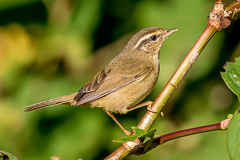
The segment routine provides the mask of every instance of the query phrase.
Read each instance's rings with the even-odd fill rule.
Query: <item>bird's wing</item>
[[[108,68],[108,70],[105,69],[95,75],[94,78],[89,81],[86,85],[81,88],[74,99],[75,100],[77,101],[76,106],[79,105],[98,99],[113,92],[118,90],[123,87],[128,85],[138,80],[142,80],[143,79],[151,72],[153,68],[149,65],[138,65],[134,63],[130,63],[130,65],[124,64],[126,65],[122,66],[114,71]]]

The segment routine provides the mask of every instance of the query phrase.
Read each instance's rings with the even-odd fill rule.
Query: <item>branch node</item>
[[[189,61],[191,64],[194,64],[196,60],[199,55],[199,51],[197,50],[195,50],[192,55],[192,56]]]
[[[177,85],[176,85],[172,82],[170,82],[170,85],[176,89],[177,87]]]
[[[233,13],[232,11],[226,11],[224,10],[224,6],[221,1],[216,1],[216,2],[213,9],[210,13],[209,18],[209,24],[220,31],[220,30],[228,27],[231,23],[231,21],[227,18],[230,18]]]
[[[231,118],[227,118],[229,119],[226,119],[222,121],[221,120],[220,126],[221,124],[221,128],[222,130],[226,130],[228,127],[231,120]]]

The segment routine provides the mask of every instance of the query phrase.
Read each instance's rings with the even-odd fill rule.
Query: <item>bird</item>
[[[75,106],[89,105],[93,108],[96,107],[104,109],[107,114],[119,125],[127,136],[131,133],[123,127],[113,114],[114,113],[126,114],[128,112],[144,106],[150,106],[153,102],[148,101],[140,103],[153,89],[158,79],[160,70],[159,54],[164,42],[168,37],[170,35],[179,29],[169,29],[169,30],[159,27],[150,27],[138,31],[127,43],[120,54],[115,57],[104,69],[99,72],[77,92],[52,99],[33,104],[24,108],[25,112],[44,108],[61,104],[67,104]]]

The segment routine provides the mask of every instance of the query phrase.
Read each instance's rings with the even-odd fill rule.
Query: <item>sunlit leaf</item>
[[[228,151],[230,156],[232,160],[239,160],[240,158],[240,127],[240,108],[238,108],[235,112],[231,121],[228,128]]]
[[[147,138],[147,137],[152,139],[156,131],[156,129],[155,129],[148,131],[149,132],[143,130],[136,127],[132,127],[132,128],[135,133],[134,135],[130,135],[128,136],[122,137],[116,140],[113,140],[113,142],[123,143],[128,141],[132,141],[138,138]]]
[[[0,160],[20,160],[12,154],[8,152],[0,150]]]
[[[235,62],[231,63],[226,63],[224,67],[226,71],[221,73],[222,77],[227,85],[232,91],[232,92],[238,96],[239,99],[240,97],[239,98],[240,92],[240,57],[239,57],[235,59]]]

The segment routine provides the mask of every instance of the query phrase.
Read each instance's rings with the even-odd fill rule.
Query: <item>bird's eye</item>
[[[154,35],[150,37],[151,40],[156,41],[157,40],[157,36],[155,35]]]

